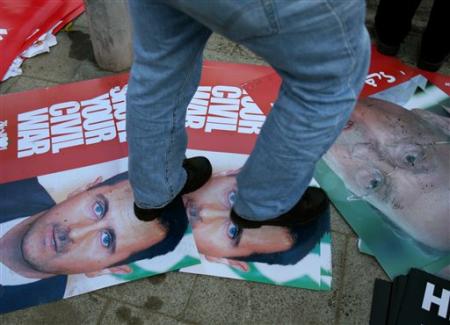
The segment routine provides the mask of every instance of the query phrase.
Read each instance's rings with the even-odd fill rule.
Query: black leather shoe
[[[185,184],[183,188],[180,193],[182,195],[190,193],[195,191],[204,185],[210,178],[212,174],[212,165],[206,157],[192,157],[194,158],[185,159],[183,162],[183,167],[187,173],[187,179]]]
[[[205,184],[210,178],[212,174],[212,167],[210,161],[205,157],[194,157],[183,160],[183,167],[186,171],[187,175],[186,183],[178,195],[183,195],[195,191]],[[152,209],[147,209],[138,207],[134,202],[134,212],[137,218],[142,221],[152,221],[160,216],[165,207]]]
[[[289,211],[281,215],[276,218],[262,221],[254,221],[245,219],[241,217],[233,210],[231,210],[230,218],[234,224],[241,228],[258,228],[265,225],[278,226],[306,225],[316,220],[329,206],[329,200],[326,194],[322,189],[314,187],[308,187],[304,194],[294,207]]]
[[[422,69],[433,72],[437,71],[448,58],[450,51],[450,43],[448,37],[448,32],[443,32],[448,29],[448,14],[450,11],[450,2],[447,0],[435,0],[433,4],[427,26],[423,34],[422,39],[419,58],[417,66]]]
[[[445,59],[441,60],[442,61],[432,62],[426,60],[428,59],[421,57],[419,57],[417,65],[417,67],[423,70],[429,71],[432,72],[437,72],[441,67],[445,61]]]
[[[384,55],[393,56],[397,55],[401,44],[408,34],[411,29],[411,23],[414,16],[415,12],[421,1],[422,0],[407,0],[403,1],[393,0],[379,0],[374,21],[374,25],[376,37],[376,43],[378,51]]]
[[[377,37],[376,41],[376,45],[377,49],[381,54],[389,56],[396,56],[399,51],[400,47],[400,44],[395,45],[391,45],[384,43],[379,39]]]
[[[156,219],[156,218],[160,217],[163,211],[164,207],[162,208],[149,209],[141,208],[136,205],[136,203],[133,203],[134,213],[135,215],[139,220],[148,222]]]
[[[441,35],[441,31],[436,32],[434,29],[435,34],[431,34],[429,27],[423,34],[419,57],[417,64],[417,67],[421,69],[429,71],[434,72],[438,71],[443,64],[448,58],[450,53],[450,43],[443,40]]]

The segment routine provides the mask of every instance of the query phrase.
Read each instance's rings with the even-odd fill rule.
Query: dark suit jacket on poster
[[[38,183],[37,178],[23,180],[0,185],[0,224],[12,220],[33,215],[37,213],[48,209],[56,204],[43,187]],[[3,285],[0,282],[0,313],[8,312],[32,306],[57,300],[63,297],[65,291],[67,280],[67,276],[61,275],[26,284],[13,286]]]

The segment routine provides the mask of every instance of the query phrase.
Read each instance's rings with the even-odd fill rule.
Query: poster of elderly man
[[[402,84],[360,101],[346,128],[330,151],[324,156],[324,161],[317,170],[321,180],[329,186],[336,205],[344,214],[357,231],[363,242],[377,258],[391,277],[405,273],[411,267],[423,267],[450,258],[450,209],[448,197],[450,196],[450,141],[448,107],[450,103],[448,95],[420,75]],[[439,269],[429,270],[439,274]],[[346,190],[342,189],[342,181],[345,185]]]
[[[370,70],[366,80],[366,85],[346,126],[334,144],[317,165],[314,177],[329,196],[333,204],[360,238],[359,250],[375,256],[390,278],[408,273],[409,269],[415,267],[450,279],[450,97],[450,78],[444,75],[427,73],[408,67],[396,59],[385,57],[374,51]],[[269,103],[277,96],[273,86],[280,80],[274,75],[267,78],[262,78],[246,85],[247,92],[260,104]]]

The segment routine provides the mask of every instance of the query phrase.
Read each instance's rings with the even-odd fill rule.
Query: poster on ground
[[[450,101],[450,77],[435,73],[429,73],[406,66],[397,59],[381,55],[374,49],[369,73],[366,79],[365,86],[349,121],[333,146],[317,164],[314,177],[329,196],[333,204],[361,239],[359,247],[364,252],[374,255],[391,278],[408,272],[411,267],[419,268],[446,277],[450,277]],[[278,94],[275,86],[281,82],[275,73],[268,77],[261,78],[246,85],[246,90],[259,104],[272,103]]]
[[[441,74],[422,71],[404,65],[397,59],[381,55],[373,49],[372,62],[365,86],[350,120],[336,142],[317,165],[315,178],[327,192],[335,206],[361,239],[359,246],[361,251],[375,256],[390,277],[407,273],[413,266],[446,277],[450,277],[450,180],[450,115],[449,108],[450,78]],[[275,74],[246,84],[246,90],[260,104],[273,102],[277,93],[273,85],[279,85],[280,79]],[[257,93],[252,90],[257,88],[265,90]]]
[[[275,98],[265,101],[254,100],[265,95],[267,81],[272,94],[278,92],[278,84],[272,82],[272,78],[278,78],[272,69],[267,67],[246,65],[209,63],[206,67],[215,71],[223,66],[222,75],[208,74],[203,76],[201,85],[187,109],[186,125],[190,140],[189,148],[194,149],[197,155],[205,155],[212,161],[214,172],[212,179],[200,190],[184,197],[188,217],[192,225],[194,238],[201,257],[201,264],[181,270],[187,272],[281,285],[323,290],[331,290],[331,255],[330,216],[328,211],[316,222],[307,227],[299,227],[292,229],[281,227],[264,227],[251,231],[243,230],[241,238],[234,238],[235,227],[230,221],[229,214],[233,200],[233,194],[236,190],[235,175],[243,165],[254,144],[255,140]],[[253,85],[252,96],[246,91],[248,85]],[[289,243],[282,247],[278,243],[282,241]]]
[[[450,251],[450,216],[449,212],[450,178],[450,153],[448,120],[450,115],[445,109],[450,103],[448,94],[429,82],[424,76],[419,75],[407,81],[362,100],[352,116],[350,124],[317,167],[316,174],[323,187],[328,189],[328,193],[336,206],[355,230],[362,240],[360,247],[363,252],[369,252],[376,257],[391,278],[406,273],[412,267],[426,269],[430,272],[438,273],[442,270],[438,267],[431,269],[426,266],[432,264],[449,263]],[[366,122],[363,130],[357,129]]]
[[[368,79],[363,96],[346,127],[336,142],[316,168],[316,178],[329,195],[334,204],[361,239],[359,246],[361,251],[375,256],[390,278],[407,273],[412,268],[418,268],[450,279],[450,97],[450,77],[408,68],[395,59],[385,57],[374,51],[370,76],[387,76],[392,81],[391,85],[373,91],[376,79]]]
[[[186,124],[189,135],[189,156],[206,155],[213,161],[214,177],[204,189],[174,201],[162,217],[150,223],[142,223],[132,216],[132,197],[127,175],[127,151],[125,121],[127,74],[19,93],[0,96],[0,248],[0,312],[6,312],[76,295],[132,280],[190,266],[205,261],[208,275],[238,277],[246,280],[323,290],[329,290],[331,283],[331,240],[329,232],[329,213],[324,214],[317,223],[306,229],[268,229],[287,238],[290,247],[273,248],[264,261],[242,254],[213,254],[203,251],[200,261],[196,245],[207,239],[195,235],[203,224],[193,222],[201,201],[223,205],[217,209],[225,241],[234,233],[227,216],[234,192],[234,176],[250,152],[270,107],[260,107],[246,92],[243,86],[250,81],[273,73],[269,67],[206,62],[200,86],[189,106]],[[294,240],[299,235],[307,239],[304,244]],[[266,252],[273,244],[274,238],[263,247]],[[289,270],[284,277],[277,276],[283,270]],[[232,93],[233,103],[225,99]],[[221,245],[215,238],[210,244]],[[245,238],[241,238],[241,244],[246,244]]]
[[[236,190],[235,176],[249,155],[215,152],[195,151],[190,154],[203,155],[209,158],[214,167],[212,179],[198,191],[184,196],[187,214],[192,226],[194,238],[201,257],[201,264],[185,268],[180,271],[192,273],[224,277],[235,279],[319,290],[330,290],[332,277],[331,256],[330,214],[327,210],[318,220],[307,226],[280,227],[268,226],[250,230],[244,229],[240,235],[236,236],[236,226],[231,222],[229,215]],[[313,180],[311,186],[319,186]]]

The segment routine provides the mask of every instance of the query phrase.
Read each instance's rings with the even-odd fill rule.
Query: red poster
[[[0,159],[2,166],[0,173],[0,183],[2,183],[65,169],[85,166],[104,161],[105,157],[115,159],[127,156],[125,121],[125,99],[128,75],[122,74],[105,78],[58,86],[53,88],[38,89],[27,92],[25,97],[21,92],[0,97],[0,119],[3,123],[3,139],[8,138],[7,145],[0,150]],[[205,62],[200,88],[195,97],[188,108],[187,122],[191,149],[212,150],[240,153],[249,153],[255,141],[269,107],[260,108],[242,90],[242,86],[253,80],[273,74],[273,70],[267,67],[210,62]],[[240,117],[233,119],[227,119],[214,114],[206,114],[206,108],[209,102],[219,101],[225,96],[234,97],[241,109]]]
[[[373,45],[371,63],[364,87],[359,97],[365,98],[372,95],[405,82],[417,76],[422,75],[428,79],[432,83],[440,88],[449,95],[450,93],[450,84],[449,77],[438,73],[432,73],[411,67],[404,64],[395,57],[390,57],[380,54],[376,49]],[[250,81],[243,86],[249,94],[264,110],[268,110],[276,99],[281,81],[280,77],[272,69],[272,72],[256,80]]]
[[[5,247],[15,247],[17,240],[16,232],[31,223],[31,230],[19,240],[22,244],[11,258],[0,264],[2,275],[0,283],[4,289],[0,294],[0,313],[68,297],[109,286],[181,268],[185,271],[259,282],[321,290],[331,290],[331,243],[328,211],[315,223],[305,229],[270,229],[286,238],[286,244],[281,248],[269,246],[258,247],[270,256],[269,261],[259,260],[253,254],[241,257],[239,252],[212,251],[195,247],[194,239],[210,243],[215,241],[218,248],[227,237],[213,239],[198,232],[206,225],[197,222],[190,230],[188,223],[196,208],[211,196],[201,194],[179,198],[166,215],[172,226],[163,228],[162,235],[157,224],[140,222],[135,218],[129,218],[132,214],[132,199],[127,180],[127,151],[125,121],[126,96],[128,74],[121,75],[0,96],[0,198],[2,209],[0,213],[0,239]],[[261,66],[205,62],[201,83],[187,109],[186,125],[190,140],[187,155],[203,155],[209,158],[215,170],[208,189],[219,194],[213,197],[216,229],[232,229],[227,206],[220,203],[224,194],[228,201],[234,190],[230,185],[234,183],[235,171],[241,167],[252,148],[271,106],[257,104],[244,88],[253,81],[276,76],[271,68]],[[77,234],[73,229],[86,229],[89,234],[69,247],[68,238]],[[26,268],[34,277],[10,264],[12,259],[31,261]],[[161,239],[155,243],[148,231],[154,231]],[[185,268],[201,262],[201,269]],[[63,258],[71,253],[78,262]],[[118,241],[121,251],[109,243]],[[267,236],[267,232],[257,232],[254,236]],[[131,253],[132,260],[122,257]],[[260,93],[257,84],[252,91]],[[77,251],[78,247],[87,247],[88,255],[85,249]],[[302,232],[301,241],[295,231]],[[230,256],[238,256],[240,260],[233,260]],[[103,257],[93,260],[92,255]]]
[[[0,0],[0,81],[5,74],[13,60],[36,41],[42,35],[57,25],[54,31],[55,33],[71,20],[80,14],[84,9],[83,0],[17,0],[13,1],[5,0]]]

